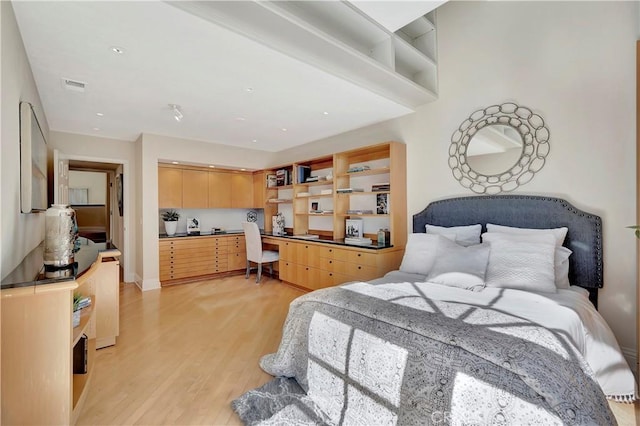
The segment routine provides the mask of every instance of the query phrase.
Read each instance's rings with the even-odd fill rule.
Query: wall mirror
[[[543,166],[550,149],[549,144],[549,131],[540,115],[534,113],[528,108],[511,103],[505,103],[500,105],[495,105],[473,112],[459,127],[453,134],[449,151],[449,164],[455,177],[461,185],[479,194],[494,194],[510,191],[530,181]]]

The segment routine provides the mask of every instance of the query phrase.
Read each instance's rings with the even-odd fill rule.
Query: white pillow
[[[463,226],[445,227],[426,224],[426,230],[427,234],[435,234],[449,236],[446,234],[455,234],[455,240],[459,245],[467,246],[481,243],[480,242],[480,236],[482,228],[480,224],[475,225]]]
[[[477,244],[467,247],[459,245],[452,241],[440,235],[440,240],[437,251],[437,256],[430,272],[426,280],[428,282],[471,290],[479,290],[485,287],[485,278],[490,250],[489,244]]]
[[[438,243],[439,239],[437,235],[433,235],[422,233],[409,234],[403,258],[399,270],[406,273],[428,275],[436,259]]]
[[[555,246],[551,244],[514,241],[502,239],[490,242],[491,249],[486,277],[486,287],[511,288],[528,291],[556,293],[554,264],[555,256]]]
[[[568,275],[569,273],[569,258],[572,252],[569,248],[563,247],[556,247],[555,254],[554,264],[555,274],[555,283],[557,289],[570,289],[570,283]]]
[[[567,248],[562,246],[555,246],[556,238],[550,233],[482,233],[482,242],[492,242],[500,240],[504,240],[516,242],[523,242],[549,244],[555,247],[554,256],[554,281],[557,289],[567,289],[570,285],[568,277],[569,267],[569,257],[573,252]]]
[[[556,245],[558,246],[562,246],[568,231],[567,227],[544,229],[539,229],[521,228],[498,225],[489,223],[486,225],[488,233],[500,233],[523,234],[531,235],[550,234],[554,236]]]

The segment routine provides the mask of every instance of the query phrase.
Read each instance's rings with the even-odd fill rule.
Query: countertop
[[[80,237],[80,249],[74,256],[74,263],[65,267],[55,268],[44,265],[44,241],[31,251],[15,269],[1,281],[0,288],[3,289],[41,285],[74,280],[85,272],[97,260],[99,253],[117,249],[112,243],[95,243],[88,239]]]
[[[379,246],[376,244],[365,245],[347,244],[342,239],[334,240],[315,238],[309,238],[304,236],[287,234],[276,234],[265,232],[261,229],[261,235],[265,237],[271,237],[305,241],[329,244],[338,245],[348,247],[365,248],[363,249],[378,250],[392,248],[394,245]],[[244,234],[243,230],[227,230],[213,233],[211,232],[202,232],[198,235],[188,235],[185,233],[177,233],[172,236],[168,236],[167,234],[159,234],[159,239],[165,239],[189,237],[197,237],[218,236]]]

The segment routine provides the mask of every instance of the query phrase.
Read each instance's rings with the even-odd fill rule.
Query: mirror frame
[[[478,194],[494,194],[511,191],[529,182],[537,172],[541,170],[550,151],[549,139],[550,133],[542,117],[529,109],[511,102],[495,105],[475,111],[463,121],[457,130],[453,133],[449,150],[449,165],[456,180],[464,187],[469,189]],[[467,160],[467,154],[468,146],[477,132],[483,128],[497,124],[507,125],[515,129],[521,136],[523,145],[520,157],[514,165],[505,171],[490,175],[477,172],[470,167]]]

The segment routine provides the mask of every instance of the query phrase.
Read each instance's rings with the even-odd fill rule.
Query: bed
[[[276,378],[236,399],[231,405],[246,424],[616,424],[606,399],[631,402],[636,398],[636,383],[608,326],[597,312],[597,290],[603,286],[602,219],[574,207],[565,200],[547,197],[509,195],[454,198],[435,202],[413,217],[413,230],[400,269],[370,282],[351,283],[310,293],[292,301],[278,352],[263,356],[259,366]],[[468,227],[487,240],[481,244],[463,242]],[[558,277],[565,274],[569,281],[560,286]],[[563,256],[564,273],[559,272],[561,252]],[[557,230],[565,228],[566,236],[557,237]],[[522,237],[522,228],[545,231],[529,231]],[[515,285],[489,285],[506,281]]]

